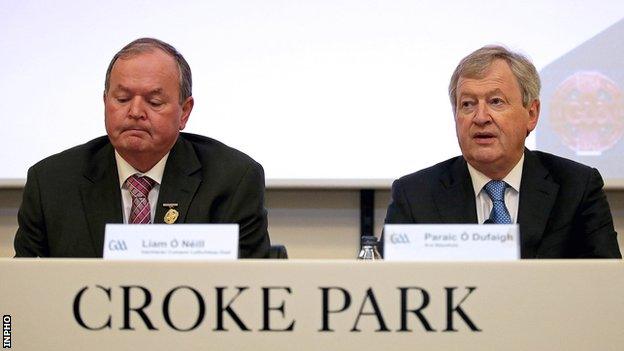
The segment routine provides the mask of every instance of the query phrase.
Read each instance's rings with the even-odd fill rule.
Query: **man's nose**
[[[146,116],[146,115],[143,102],[141,98],[142,97],[136,96],[138,97],[135,97],[131,100],[128,113],[128,117],[133,118],[139,119],[147,117]]]
[[[475,112],[475,114],[473,117],[473,122],[478,125],[483,125],[488,123],[492,120],[491,116],[490,111],[486,103],[479,103]]]

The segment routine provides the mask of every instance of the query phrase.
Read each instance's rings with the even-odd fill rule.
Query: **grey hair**
[[[139,38],[124,46],[120,51],[115,54],[110,63],[106,72],[105,85],[104,93],[107,94],[110,87],[110,77],[113,66],[118,59],[122,59],[134,56],[142,53],[149,52],[157,49],[161,50],[172,57],[176,61],[179,71],[179,103],[182,104],[188,97],[192,96],[192,76],[190,66],[181,54],[170,44],[154,38]]]
[[[462,59],[456,68],[452,75],[448,89],[449,96],[453,109],[453,113],[456,114],[457,102],[456,89],[460,77],[473,78],[480,78],[484,76],[494,60],[501,59],[505,60],[508,64],[520,87],[523,105],[526,109],[534,101],[538,99],[541,85],[539,75],[535,67],[528,58],[521,54],[513,52],[502,46],[496,45],[488,45],[477,50]]]

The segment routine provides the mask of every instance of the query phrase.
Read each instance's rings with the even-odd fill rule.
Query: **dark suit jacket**
[[[621,258],[609,206],[602,188],[603,181],[597,170],[566,159],[542,152],[525,150],[525,157],[520,188],[518,219],[520,229],[522,258],[581,258],[588,257]],[[477,223],[475,196],[466,161],[460,156],[396,180],[392,187],[392,201],[387,211],[385,223]]]
[[[18,218],[19,227],[14,242],[16,257],[102,257],[105,223],[123,223],[122,202],[114,151],[109,139],[105,136],[44,159],[29,169]],[[181,133],[169,156],[165,167],[157,203],[154,222],[162,224],[166,210],[162,203],[178,203],[179,218],[176,223],[238,223],[240,230],[239,253],[240,258],[267,257],[270,244],[267,229],[267,217],[264,205],[264,175],[262,167],[248,156],[213,139],[191,134]]]

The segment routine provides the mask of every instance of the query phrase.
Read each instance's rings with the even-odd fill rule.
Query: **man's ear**
[[[527,110],[528,110],[529,120],[528,118],[527,129],[527,134],[534,130],[536,127],[538,122],[540,111],[540,103],[539,99],[535,99],[530,105]]]
[[[194,100],[192,96],[191,96],[186,99],[182,105],[182,115],[180,121],[179,130],[183,130],[184,129],[189,118],[194,105]]]

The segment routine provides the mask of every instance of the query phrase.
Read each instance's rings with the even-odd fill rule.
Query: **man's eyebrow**
[[[112,89],[110,90],[120,90],[124,92],[129,92],[130,90],[130,89],[120,84],[119,84]]]
[[[495,88],[495,89],[490,90],[485,93],[485,96],[500,95],[506,96],[504,92],[499,88]],[[458,97],[468,96],[469,97],[473,97],[477,95],[478,94],[473,91],[461,91]]]
[[[148,92],[147,95],[157,95],[164,94],[164,93],[162,88],[158,88],[154,89]]]
[[[157,88],[148,92],[146,95],[150,96],[157,95],[164,95],[164,92],[162,88]],[[121,84],[119,84],[112,90],[119,90],[126,93],[133,91],[130,88],[126,87]]]
[[[477,95],[474,92],[470,91],[461,91],[457,96],[458,99],[464,97],[474,97]]]

